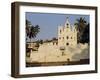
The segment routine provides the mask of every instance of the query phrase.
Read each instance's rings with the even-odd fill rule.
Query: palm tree
[[[26,35],[30,40],[31,43],[31,39],[36,37],[36,36],[40,31],[39,25],[33,26],[27,19],[26,22]]]
[[[89,39],[90,41],[89,37],[90,33],[89,28],[89,23],[88,23],[85,28],[82,36],[83,40],[83,43],[88,43],[89,45]]]
[[[29,38],[30,40],[30,44],[32,42],[32,38],[35,38],[38,33],[39,33],[40,29],[38,25],[34,26],[32,25],[30,21],[26,20],[26,39]],[[32,46],[31,44],[30,46]]]
[[[79,17],[81,18],[77,19],[76,20],[75,26],[76,25],[78,26],[76,27],[78,32],[77,35],[78,33],[78,43],[82,41],[82,36],[84,33],[85,28],[87,24],[86,20],[84,19],[86,18]]]

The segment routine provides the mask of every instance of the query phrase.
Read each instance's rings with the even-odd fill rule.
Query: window
[[[70,59],[68,57],[67,62],[70,62]]]
[[[64,53],[64,52],[62,52],[62,56],[66,55]]]
[[[55,44],[53,41],[53,46]]]
[[[66,43],[67,47],[69,44],[70,43]]]
[[[72,40],[72,37],[71,38]]]
[[[58,38],[61,39],[61,37]]]
[[[60,32],[61,34],[61,29]]]
[[[69,25],[67,22],[67,27]]]
[[[67,22],[67,28],[70,28],[68,26],[69,24]]]
[[[70,37],[67,36],[66,38],[68,39]]]

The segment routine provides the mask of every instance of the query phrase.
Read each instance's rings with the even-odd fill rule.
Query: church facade
[[[64,26],[59,26],[58,29],[58,46],[76,46],[77,44],[77,33],[76,26],[75,25],[71,25],[68,19],[67,17],[67,19]]]

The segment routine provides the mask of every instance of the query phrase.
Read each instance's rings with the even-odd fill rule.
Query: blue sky
[[[90,19],[89,15],[81,15],[67,14],[61,14],[47,13],[40,13],[26,12],[26,19],[30,21],[34,27],[34,25],[39,25],[40,29],[40,31],[36,37],[35,40],[37,40],[44,39],[42,40],[48,39],[52,39],[53,37],[57,37],[57,29],[59,25],[64,25],[66,21],[66,17],[69,17],[69,21],[71,24],[72,26],[75,22],[77,18],[78,19],[81,17],[85,18],[85,19],[88,23]]]

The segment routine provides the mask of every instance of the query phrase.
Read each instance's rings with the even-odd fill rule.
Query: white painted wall
[[[0,69],[0,80],[17,80],[11,77],[10,76],[11,72],[10,74],[11,63],[10,58],[11,60],[11,38],[10,40],[11,36],[11,5],[10,7],[11,3],[11,2],[16,1],[25,1],[34,2],[49,3],[62,4],[66,4],[81,5],[96,6],[98,6],[98,21],[100,21],[100,15],[99,17],[100,11],[100,0],[1,0],[0,3],[0,55],[1,53],[0,60],[0,64],[1,62]],[[100,80],[100,54],[98,54],[98,59],[99,57],[98,61],[99,73],[97,74],[89,74],[73,75],[61,76],[45,77],[33,78],[29,78],[17,79],[20,80]],[[100,36],[98,38],[98,45],[99,43],[98,47],[100,47]],[[98,27],[98,34],[100,35],[100,27]],[[100,53],[100,49],[99,48],[98,53]],[[98,26],[100,26],[100,23],[98,23]]]

